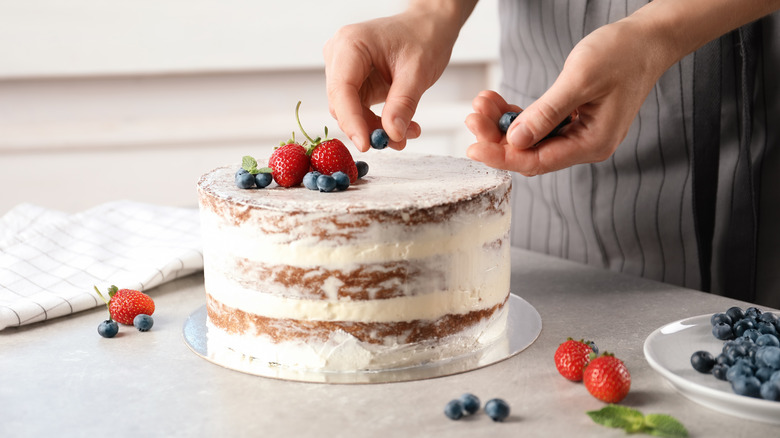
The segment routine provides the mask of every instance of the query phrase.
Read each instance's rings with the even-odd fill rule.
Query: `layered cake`
[[[238,189],[233,180],[239,165],[220,167],[204,175],[198,184],[203,240],[209,350],[230,349],[248,359],[283,367],[330,372],[397,369],[453,358],[484,348],[503,335],[510,284],[509,230],[511,178],[507,172],[495,170],[466,159],[398,153],[379,152],[360,155],[371,166],[368,174],[343,192],[323,193],[302,188]]]

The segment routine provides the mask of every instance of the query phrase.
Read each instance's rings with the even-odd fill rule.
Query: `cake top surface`
[[[468,159],[443,156],[424,155],[386,150],[382,151],[371,151],[358,155],[355,159],[367,162],[369,166],[368,174],[344,191],[326,193],[310,190],[304,187],[284,188],[275,184],[263,189],[240,189],[235,184],[234,175],[240,167],[239,163],[214,169],[202,176],[198,183],[200,194],[248,206],[285,211],[310,211],[331,212],[365,210],[400,210],[412,208],[423,208],[463,201],[511,183],[511,177],[508,172],[490,168],[482,164]],[[266,162],[258,160],[258,167],[266,166]]]

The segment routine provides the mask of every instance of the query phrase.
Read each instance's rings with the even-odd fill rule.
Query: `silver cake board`
[[[511,294],[507,303],[507,329],[501,337],[483,349],[460,356],[410,367],[379,370],[357,370],[345,372],[325,372],[313,370],[288,368],[275,363],[259,361],[228,349],[216,351],[207,345],[208,328],[206,322],[207,314],[205,305],[194,311],[185,322],[183,328],[183,335],[186,345],[198,356],[220,366],[253,375],[277,379],[302,382],[344,384],[387,383],[428,379],[462,373],[482,368],[513,357],[531,345],[537,338],[542,329],[541,317],[534,307],[520,297]]]

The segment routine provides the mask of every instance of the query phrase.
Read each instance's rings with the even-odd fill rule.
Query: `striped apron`
[[[605,162],[577,165],[563,170],[530,178],[514,174],[512,245],[629,274],[780,308],[780,63],[780,14],[776,13],[721,37],[675,64],[660,79],[646,99],[619,149]],[[625,17],[644,5],[646,1],[500,0],[502,74],[501,94],[509,101],[525,108],[552,85],[572,47],[592,30]]]

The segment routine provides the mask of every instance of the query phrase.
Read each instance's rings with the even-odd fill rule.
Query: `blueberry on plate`
[[[726,373],[727,373],[729,369],[729,365],[723,364],[717,364],[713,366],[712,370],[712,374],[716,379],[725,381],[726,379]]]
[[[507,402],[499,398],[489,400],[485,405],[484,408],[485,413],[494,421],[499,422],[503,421],[509,416],[510,408]]]
[[[150,315],[144,314],[139,314],[133,319],[133,324],[139,331],[144,332],[149,331],[152,327],[154,323],[153,319]]]
[[[729,316],[727,314],[723,313],[716,313],[711,316],[710,321],[713,326],[719,323],[723,322],[729,325],[731,325],[733,322]]]
[[[373,131],[370,136],[370,144],[372,148],[380,150],[386,148],[389,142],[389,137],[384,129],[378,128]]]
[[[712,369],[715,364],[715,359],[711,353],[702,350],[696,352],[692,355],[690,360],[692,365],[695,370],[701,373],[711,373]]]
[[[755,357],[755,361],[758,365],[770,367],[776,370],[780,370],[780,347],[768,345],[757,348]]]
[[[733,306],[726,311],[726,313],[731,319],[733,323],[735,323],[745,317],[745,313],[741,308],[737,306]]]
[[[733,339],[734,335],[732,328],[730,325],[723,322],[720,322],[712,326],[712,333],[715,338],[721,340],[726,340]]]
[[[752,376],[741,376],[736,378],[731,381],[732,388],[735,393],[741,395],[757,398],[761,396],[760,393],[761,382],[756,377]]]
[[[765,366],[762,366],[757,369],[754,375],[763,383],[769,381],[771,377],[775,370],[773,368]]]
[[[765,346],[769,346],[780,347],[780,341],[776,335],[770,334],[760,334],[755,340],[755,345],[760,347]]]
[[[469,393],[464,393],[459,399],[462,405],[465,412],[469,414],[473,414],[478,411],[481,405],[480,399],[476,396]]]
[[[453,420],[458,420],[463,417],[464,413],[463,407],[462,403],[458,400],[452,400],[446,404],[444,410],[445,415],[449,418]]]
[[[739,337],[743,335],[746,330],[753,329],[757,328],[754,322],[750,319],[743,319],[738,321],[734,324],[732,328],[733,328],[734,336]]]
[[[761,398],[768,400],[775,401],[780,401],[780,381],[774,381],[770,380],[761,384],[760,391]]]
[[[99,324],[98,329],[98,333],[103,337],[107,338],[111,338],[115,336],[118,332],[118,323],[110,319],[106,320]]]

